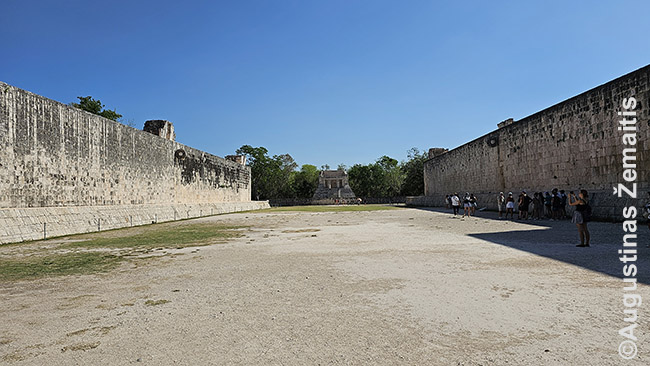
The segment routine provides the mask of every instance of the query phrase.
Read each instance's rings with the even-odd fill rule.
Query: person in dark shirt
[[[568,199],[568,197],[565,192],[564,190],[560,190],[560,200],[561,198],[560,207],[560,215],[562,220],[566,219],[567,217],[566,207]]]
[[[474,217],[476,211],[477,205],[477,199],[474,195],[473,193],[471,194],[470,195],[470,200],[471,208],[470,206],[471,213]]]
[[[545,192],[544,200],[544,204],[546,209],[546,213],[545,214],[547,218],[552,218],[552,196],[548,193],[550,192]]]
[[[518,219],[522,219],[523,197],[523,191],[518,197],[517,203]]]
[[[466,217],[470,217],[471,211],[470,195],[467,191],[463,199],[464,214],[463,217],[468,216]]]
[[[560,213],[561,207],[561,198],[558,192],[557,188],[556,188],[552,190],[552,201],[551,199],[552,207],[552,220],[559,220],[561,212]]]
[[[533,198],[533,216],[532,214],[533,219],[538,220],[542,218],[543,214],[544,200],[541,192],[535,192]]]
[[[520,205],[521,213],[521,219],[526,220],[528,219],[528,213],[531,201],[531,198],[527,195],[526,191],[522,191],[522,196]]]

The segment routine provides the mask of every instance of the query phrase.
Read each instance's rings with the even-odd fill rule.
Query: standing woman
[[[503,192],[500,192],[498,197],[497,198],[498,214],[498,218],[501,219],[502,219],[503,209],[504,211],[505,205],[505,197]]]
[[[587,227],[588,215],[590,208],[588,204],[588,192],[581,189],[577,198],[573,192],[569,193],[569,206],[575,206],[575,210],[573,216],[572,221],[577,226],[580,238],[580,243],[577,247],[590,247],[590,234]]]
[[[470,195],[467,191],[463,200],[464,213],[463,217],[467,216],[468,217],[470,216],[471,210]]]
[[[475,216],[475,214],[477,206],[477,200],[473,193],[471,194],[470,195],[470,200],[471,208],[470,206],[471,215]]]
[[[539,212],[541,207],[542,207],[542,203],[539,197],[539,193],[538,192],[534,192],[533,199],[533,203],[532,218],[536,220],[540,220],[541,216]]]
[[[508,218],[508,214],[510,214],[512,220],[513,219],[514,219],[513,215],[515,214],[513,213],[514,207],[514,200],[512,192],[509,192],[508,196],[506,200],[506,219]]]

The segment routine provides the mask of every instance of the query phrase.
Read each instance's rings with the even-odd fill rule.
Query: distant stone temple
[[[327,199],[334,199],[341,198],[348,199],[355,198],[355,195],[349,185],[347,171],[340,169],[342,170],[324,170],[320,172],[319,179],[319,184],[317,189],[314,194],[313,198],[314,200]]]

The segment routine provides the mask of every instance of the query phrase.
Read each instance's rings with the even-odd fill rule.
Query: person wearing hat
[[[498,216],[499,219],[502,219],[502,214],[505,207],[505,197],[503,192],[500,192],[498,196],[497,196]]]

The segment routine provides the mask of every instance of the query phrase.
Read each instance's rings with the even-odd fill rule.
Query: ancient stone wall
[[[425,183],[425,197],[411,199],[409,203],[414,204],[443,206],[445,194],[471,192],[477,195],[480,207],[496,209],[496,196],[498,192],[549,191],[553,188],[576,191],[581,188],[590,192],[594,209],[594,215],[602,219],[620,219],[622,206],[628,204],[641,204],[642,200],[626,200],[612,195],[612,187],[623,182],[622,132],[618,131],[618,115],[624,98],[634,97],[638,102],[636,108],[638,122],[637,167],[640,198],[644,198],[650,187],[648,183],[650,176],[650,66],[646,66],[518,121],[504,121],[499,129],[456,148],[426,161],[424,169]]]
[[[152,133],[141,131],[90,113],[83,111],[0,82],[0,212],[0,216],[11,216],[23,208],[21,216],[28,217],[32,208],[113,206],[118,211],[132,205],[170,205],[181,206],[214,205],[250,201],[250,167],[209,154],[175,142],[173,127],[164,121],[154,121],[148,125]],[[81,208],[78,212],[92,212]],[[95,219],[84,217],[88,221]]]

